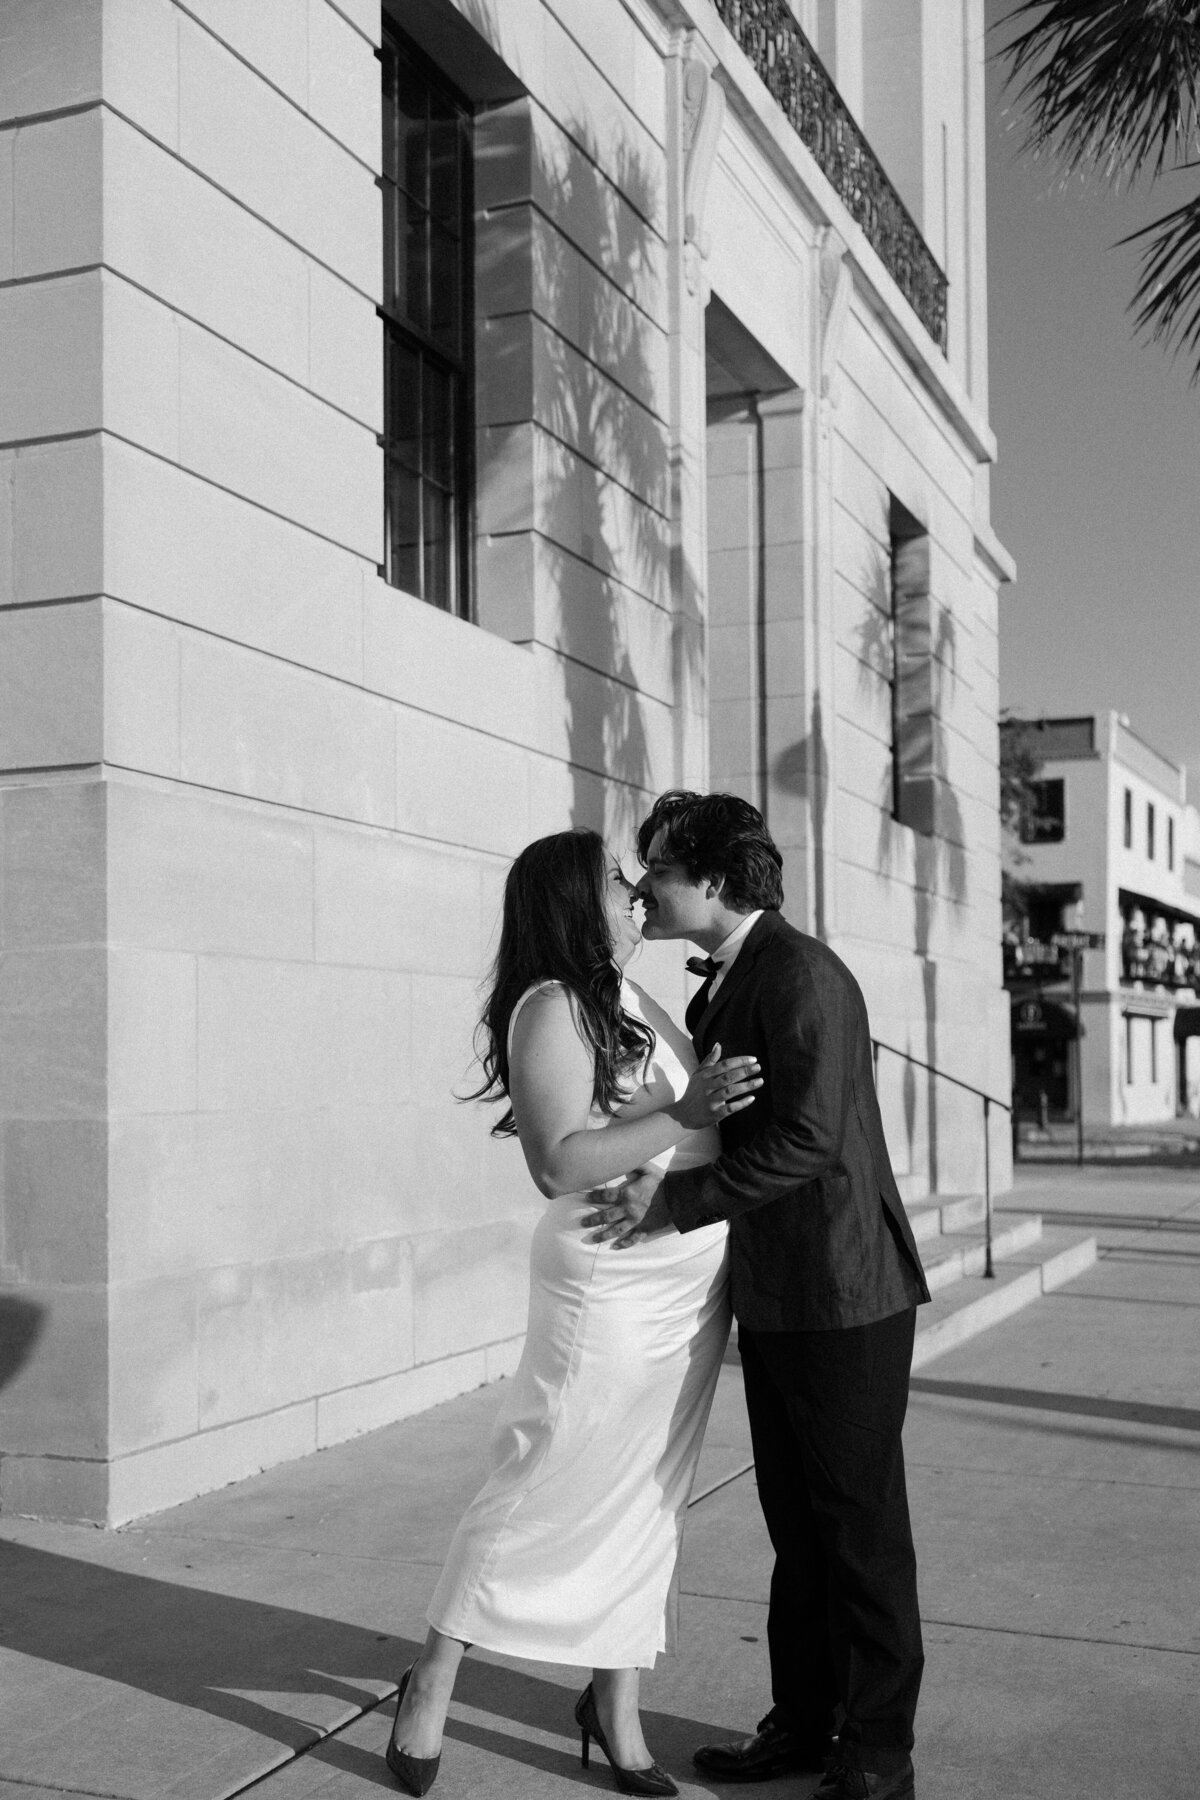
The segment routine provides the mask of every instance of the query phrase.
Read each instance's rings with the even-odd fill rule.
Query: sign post
[[[1084,1139],[1082,1073],[1082,1045],[1083,1025],[1081,1009],[1081,984],[1083,952],[1078,946],[1072,949],[1072,996],[1076,1019],[1076,1033],[1074,1041],[1074,1057],[1076,1104],[1077,1165],[1082,1167],[1084,1160]]]
[[[1076,1136],[1077,1164],[1082,1166],[1084,1159],[1084,1130],[1082,1074],[1082,1048],[1083,1026],[1081,1003],[1083,950],[1103,950],[1106,942],[1104,934],[1079,931],[1055,933],[1051,941],[1057,948],[1070,951],[1072,964],[1072,998],[1076,1023],[1073,1060],[1076,1107]]]

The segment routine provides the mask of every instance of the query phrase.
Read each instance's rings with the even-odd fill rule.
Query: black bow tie
[[[720,971],[722,965],[711,957],[689,957],[686,962],[686,968],[691,972],[708,980],[714,979]]]

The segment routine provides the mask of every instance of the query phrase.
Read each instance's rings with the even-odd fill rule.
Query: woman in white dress
[[[586,1766],[590,1738],[598,1740],[622,1792],[671,1796],[678,1791],[645,1747],[638,1709],[638,1675],[669,1642],[672,1582],[686,1507],[729,1327],[725,1225],[655,1235],[625,1249],[597,1241],[582,1229],[593,1189],[648,1164],[681,1166],[714,1160],[720,1146],[715,1121],[751,1103],[760,1075],[749,1057],[718,1061],[719,1045],[699,1070],[687,1035],[621,971],[640,941],[631,885],[597,833],[579,829],[536,841],[517,857],[506,882],[501,940],[483,1023],[485,1095],[510,1102],[494,1133],[518,1136],[533,1180],[550,1202],[533,1235],[528,1330],[522,1360],[505,1397],[493,1436],[490,1475],[460,1523],[428,1611],[430,1635],[401,1684],[387,1764],[409,1793],[426,1793],[437,1772],[444,1724],[462,1654],[471,1644],[514,1657],[587,1666],[593,1675],[576,1708]]]

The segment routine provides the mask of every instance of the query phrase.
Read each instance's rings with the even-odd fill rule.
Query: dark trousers
[[[774,1719],[805,1735],[839,1729],[841,1760],[860,1769],[887,1774],[902,1764],[913,1744],[913,1723],[924,1660],[901,1440],[914,1336],[915,1308],[878,1322],[839,1330],[775,1333],[738,1330],[760,1501],[775,1554],[768,1623]]]

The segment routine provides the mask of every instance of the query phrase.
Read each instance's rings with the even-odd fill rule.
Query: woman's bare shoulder
[[[564,982],[548,979],[531,986],[521,997],[513,1013],[511,1028],[514,1039],[519,1035],[525,1042],[548,1035],[579,1035],[574,995]]]

